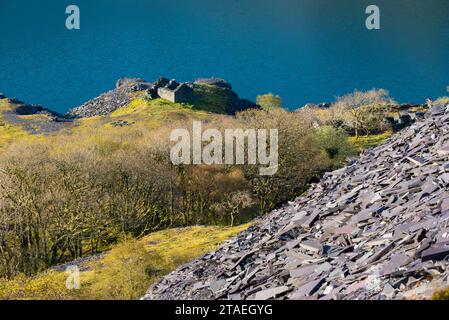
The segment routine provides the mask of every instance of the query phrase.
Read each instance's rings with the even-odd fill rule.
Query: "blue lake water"
[[[386,88],[400,102],[423,102],[426,97],[434,98],[444,95],[449,84],[449,1],[445,0],[270,0],[139,0],[26,0],[0,0],[0,93],[32,103],[37,103],[61,112],[78,105],[113,87],[118,78],[128,76],[153,80],[161,75],[183,81],[212,76],[222,77],[228,80],[242,97],[254,100],[257,94],[272,92],[281,96],[286,106],[295,108],[309,102],[329,101],[354,89]],[[78,5],[81,11],[81,31],[70,31],[65,28],[65,7],[71,4]],[[370,31],[365,28],[365,7],[376,3],[381,9],[381,30]]]

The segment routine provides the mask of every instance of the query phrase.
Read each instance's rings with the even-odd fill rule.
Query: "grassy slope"
[[[140,297],[157,278],[168,273],[180,265],[216,248],[219,244],[248,227],[248,225],[231,228],[207,227],[197,227],[169,230],[155,233],[138,240],[128,240],[116,246],[100,260],[89,263],[89,270],[81,273],[81,290],[66,290],[65,285],[67,275],[62,272],[51,271],[32,277],[21,276],[11,281],[0,280],[0,299],[135,299]],[[73,126],[57,134],[69,135],[73,132],[83,133],[93,137],[112,135],[118,130],[126,130],[127,126],[141,125],[151,128],[158,128],[167,123],[172,124],[177,121],[213,119],[217,115],[192,105],[171,103],[160,99],[149,101],[137,96],[129,105],[120,109],[105,117],[96,117],[76,120]],[[18,139],[44,139],[45,135],[31,135],[18,126],[13,126],[3,122],[0,111],[0,147]],[[357,141],[351,138],[351,142],[360,150],[380,143],[389,137],[390,132],[378,136],[360,137]],[[224,98],[212,96],[209,102],[214,106],[212,111],[219,112]],[[0,109],[9,107],[7,100],[0,100]],[[204,87],[205,96],[209,87]]]
[[[20,124],[15,124],[8,122],[5,118],[5,111],[11,111],[15,106],[7,99],[0,99],[0,155],[2,148],[7,146],[11,143],[19,141],[37,141],[46,137],[42,134],[31,134]],[[39,133],[39,127],[41,123],[47,121],[51,121],[47,115],[43,114],[37,114],[33,115],[18,115],[17,119],[25,121],[29,126],[33,128]]]
[[[0,299],[129,299],[140,297],[156,278],[171,271],[179,265],[193,259],[214,248],[228,238],[245,229],[247,225],[233,228],[202,227],[168,230],[152,234],[139,240],[128,240],[116,246],[99,261],[90,263],[88,271],[82,273],[81,278],[82,290],[69,290],[65,289],[66,273],[51,271],[32,277],[20,276],[11,281],[0,280]],[[75,144],[79,137],[85,135],[94,139],[107,139],[119,132],[128,132],[127,128],[143,126],[150,128],[157,128],[178,122],[211,119],[217,115],[210,112],[198,109],[192,105],[173,103],[160,99],[149,101],[137,96],[128,106],[121,108],[108,116],[79,119],[66,129],[50,134],[30,134],[20,124],[12,125],[3,118],[3,112],[14,108],[7,99],[0,100],[0,150],[13,142],[43,139],[65,137]],[[33,115],[19,117],[30,122],[43,115]],[[74,133],[74,139],[69,138]],[[87,142],[80,139],[80,143]],[[133,262],[128,265],[128,260]]]
[[[112,136],[117,133],[123,134],[129,127],[138,130],[140,125],[149,129],[155,129],[180,123],[187,123],[193,120],[211,120],[219,115],[203,110],[199,110],[192,105],[176,103],[172,103],[161,99],[153,100],[146,100],[137,95],[136,97],[129,105],[119,109],[107,116],[86,118],[75,120],[72,124],[68,124],[59,131],[52,133],[44,133],[36,130],[37,134],[33,134],[27,131],[23,125],[25,123],[34,128],[34,123],[44,120],[45,115],[40,114],[25,116],[17,116],[17,118],[26,122],[19,124],[12,124],[6,120],[3,113],[10,110],[14,107],[7,99],[0,100],[0,151],[11,143],[19,141],[35,141],[49,137],[67,137],[70,141],[70,136],[75,132],[75,137],[81,134],[86,137],[90,135],[92,139]],[[76,144],[77,138],[71,140],[72,143]]]
[[[107,129],[137,125],[143,125],[151,129],[160,127],[167,123],[171,123],[193,119],[198,120],[202,120],[210,118],[214,116],[213,114],[202,110],[195,110],[192,105],[176,103],[172,103],[161,99],[151,100],[147,100],[137,97],[129,104],[119,109],[107,116],[101,116],[79,119],[75,121],[73,131],[84,131],[94,129]]]
[[[213,86],[205,84],[200,84],[195,87],[195,94],[198,98],[198,100],[195,104],[194,108],[200,110],[208,110],[212,112],[223,114],[227,112],[226,107],[230,101],[231,97],[229,95],[225,90],[218,89]]]
[[[11,109],[8,99],[2,99],[0,102],[0,148],[11,142],[22,138],[27,136],[27,134],[21,127],[12,125],[5,120],[3,116],[3,112]]]
[[[250,225],[244,225],[236,227],[202,227],[198,226],[180,229],[172,229],[154,233],[139,240],[127,240],[116,246],[99,260],[87,263],[88,270],[80,273],[81,286],[80,290],[68,290],[65,285],[67,276],[64,272],[51,271],[32,277],[20,276],[11,281],[0,280],[0,300],[11,299],[38,299],[42,300],[75,299],[137,299],[142,296],[150,285],[160,277],[170,272],[179,266],[215,249],[227,239],[246,229]]]
[[[389,131],[377,135],[361,136],[357,139],[354,137],[349,137],[350,142],[354,145],[356,149],[360,152],[367,148],[374,147],[378,145],[386,140],[391,137],[393,133]]]
[[[98,134],[105,133],[110,133],[121,128],[136,125],[141,125],[151,128],[159,128],[167,124],[172,124],[177,122],[181,123],[187,120],[212,120],[220,114],[224,112],[224,108],[222,107],[225,103],[226,98],[209,92],[211,90],[208,86],[204,85],[201,93],[196,92],[203,97],[200,102],[195,105],[176,103],[172,103],[161,99],[151,100],[145,100],[137,94],[134,100],[128,105],[119,109],[107,116],[101,117],[94,117],[75,120],[74,124],[67,129],[55,134],[69,134],[72,132],[92,133],[92,130]],[[31,134],[26,131],[19,125],[13,125],[7,122],[2,116],[2,112],[11,109],[11,106],[6,98],[0,101],[0,148],[5,146],[10,143],[21,139],[36,140],[45,138],[45,134]],[[386,140],[391,136],[390,131],[379,135],[372,135],[368,137],[361,137],[357,140],[351,136],[350,140],[356,147],[358,151],[374,146]],[[20,119],[31,121],[39,120],[42,115],[34,115],[30,116],[19,116]],[[209,108],[205,107],[209,104]]]

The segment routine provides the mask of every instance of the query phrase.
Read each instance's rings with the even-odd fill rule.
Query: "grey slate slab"
[[[271,298],[275,298],[276,296],[284,293],[290,290],[290,288],[286,286],[278,286],[280,287],[271,288],[260,291],[256,293],[255,300],[266,300]]]
[[[321,279],[314,280],[306,284],[299,288],[290,295],[289,298],[294,300],[298,300],[306,298],[306,297],[311,295],[317,290],[318,290],[321,285],[325,282],[325,278],[319,278]]]
[[[305,240],[299,244],[301,248],[314,253],[318,253],[321,250],[322,246],[320,242],[316,240]]]
[[[307,265],[302,267],[301,267],[290,271],[290,275],[292,278],[296,278],[304,276],[308,276],[314,273],[315,273],[316,265]]]
[[[439,179],[446,185],[448,185],[449,183],[449,173],[445,173],[441,175],[440,174]]]
[[[449,246],[440,246],[436,247],[429,247],[431,248],[425,250],[421,253],[421,257],[422,261],[435,260],[440,260],[445,258],[449,256]]]
[[[309,216],[306,219],[301,225],[302,227],[306,228],[310,228],[315,222],[318,218],[320,213],[316,212],[314,213],[313,213]]]

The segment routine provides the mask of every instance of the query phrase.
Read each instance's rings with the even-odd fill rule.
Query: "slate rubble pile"
[[[151,84],[145,81],[145,80],[137,78],[125,78],[117,80],[116,88],[105,93],[87,102],[80,106],[69,111],[68,115],[69,117],[78,118],[101,116],[108,115],[116,110],[129,104],[133,98],[132,93],[143,90]]]
[[[427,298],[439,286],[447,284],[449,273],[449,152],[449,106],[434,106],[426,115],[424,120],[417,122],[377,147],[365,151],[358,160],[349,161],[346,167],[328,174],[304,196],[259,220],[255,225],[228,242],[215,252],[207,254],[195,261],[183,266],[151,287],[143,299],[257,299],[390,299]]]

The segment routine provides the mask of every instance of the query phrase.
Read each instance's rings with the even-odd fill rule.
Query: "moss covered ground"
[[[171,229],[153,233],[140,239],[125,239],[103,255],[100,259],[88,262],[81,266],[80,281],[80,289],[67,290],[66,283],[69,275],[64,272],[51,270],[32,277],[21,275],[11,280],[0,279],[0,300],[75,300],[79,299],[88,300],[128,300],[137,299],[144,295],[149,286],[162,276],[167,274],[181,265],[215,249],[226,240],[236,235],[250,226],[248,224],[235,227],[209,227],[197,226],[179,229]]]

